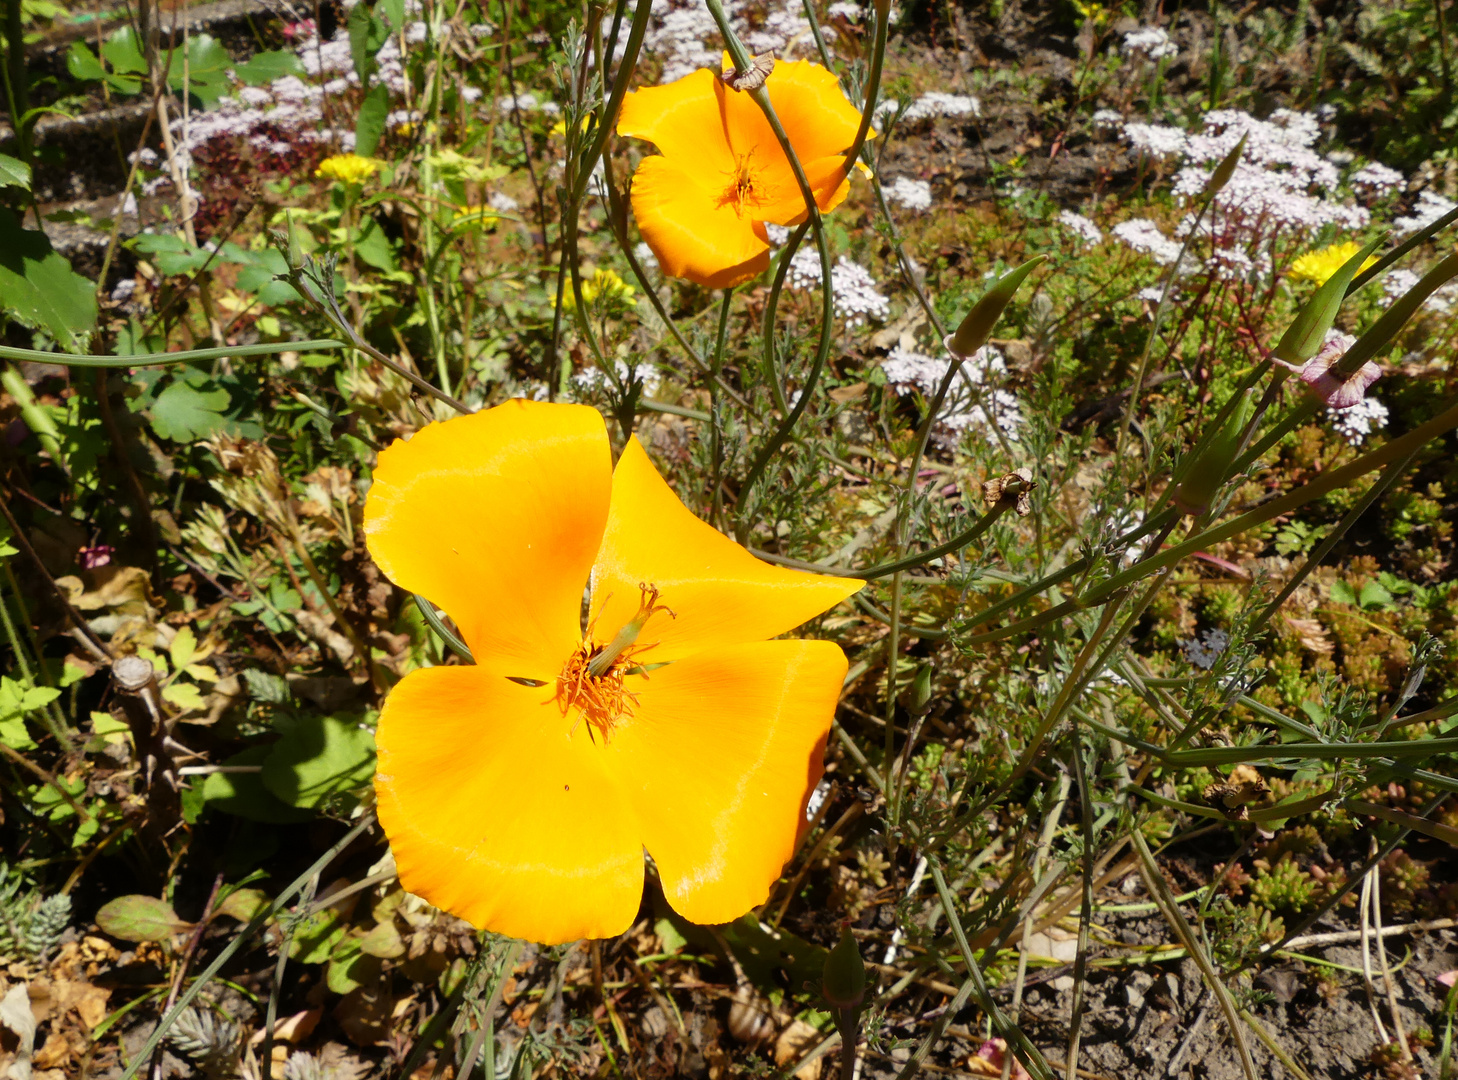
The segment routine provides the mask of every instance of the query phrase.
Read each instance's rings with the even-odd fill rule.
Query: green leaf
[[[173,682],[162,689],[161,693],[163,698],[185,712],[201,710],[207,705],[200,691],[194,684],[181,682]]]
[[[147,73],[147,64],[137,34],[131,26],[126,26],[113,33],[102,46],[102,57],[115,73],[143,75]]]
[[[208,775],[202,787],[203,798],[208,806],[249,820],[275,824],[293,823],[310,820],[314,817],[310,811],[297,809],[282,802],[265,787],[260,773],[215,773]],[[273,751],[273,745],[263,745],[250,748],[224,761],[224,765],[261,765]]]
[[[357,937],[346,937],[335,946],[329,958],[326,979],[329,989],[340,994],[347,994],[362,985],[374,983],[379,977],[382,967],[380,959],[362,951],[362,940]]]
[[[105,67],[93,52],[82,41],[75,41],[68,52],[66,60],[68,72],[73,78],[84,81],[98,81],[104,79],[107,73]]]
[[[373,155],[383,134],[390,104],[390,92],[388,87],[383,84],[376,84],[367,92],[358,112],[356,122],[356,144],[355,153],[365,158]]]
[[[186,53],[186,64],[176,50],[171,58],[168,80],[173,89],[187,92],[205,107],[213,106],[231,88],[227,72],[233,67],[231,58],[222,44],[208,33],[190,37]]]
[[[1356,593],[1349,584],[1344,581],[1339,580],[1333,582],[1330,588],[1331,599],[1335,602],[1358,607],[1358,598]]]
[[[300,807],[314,807],[331,796],[363,786],[373,777],[375,761],[374,734],[355,722],[310,714],[295,720],[264,761],[262,779],[268,790],[285,803]]]
[[[41,232],[23,229],[18,218],[9,209],[0,209],[0,307],[17,321],[29,327],[46,331],[67,352],[81,352],[97,318],[94,283],[74,272],[68,260],[53,250],[47,237]]]
[[[183,626],[177,632],[169,648],[169,655],[173,671],[182,671],[191,661],[196,652],[197,646],[196,635],[190,626]]]
[[[347,929],[339,915],[331,909],[325,908],[305,917],[297,925],[289,949],[290,958],[306,964],[322,963],[326,961],[345,934]]]
[[[348,32],[352,56],[356,73],[363,84],[368,85],[369,78],[377,66],[373,58],[388,39],[389,30],[381,19],[366,4],[359,4],[350,10],[347,21]]]
[[[111,900],[97,912],[96,923],[105,932],[116,938],[136,942],[151,941],[158,942],[168,940],[174,933],[188,928],[189,924],[180,919],[168,902],[155,897],[139,895],[128,895]]]
[[[249,888],[239,888],[228,894],[215,908],[217,914],[226,915],[242,923],[249,923],[262,909],[267,908],[271,901],[268,896],[260,890]]]
[[[30,166],[19,160],[4,154],[0,154],[0,187],[16,187],[29,191],[31,188],[32,178]]]
[[[21,751],[34,749],[38,746],[30,736],[23,719],[17,717],[0,720],[0,742],[15,750]]]
[[[156,266],[165,275],[180,275],[193,273],[208,263],[210,253],[187,243],[182,237],[172,234],[147,233],[137,237],[133,244],[135,250],[151,255]]]
[[[1381,608],[1389,606],[1393,603],[1393,596],[1382,584],[1374,580],[1367,583],[1363,586],[1358,596],[1358,604],[1364,609]]]
[[[389,239],[377,221],[372,217],[368,217],[361,223],[355,245],[355,253],[361,260],[382,271],[392,271],[396,269],[393,248]]]
[[[174,379],[158,396],[151,409],[153,430],[159,437],[181,442],[191,442],[216,434],[228,425],[224,413],[232,403],[228,392],[209,380],[197,387],[185,379]]]
[[[276,50],[257,53],[245,63],[235,66],[232,70],[239,80],[248,85],[263,85],[287,76],[304,74],[304,69],[296,54],[289,51]]]

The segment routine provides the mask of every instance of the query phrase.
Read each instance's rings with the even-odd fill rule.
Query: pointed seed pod
[[[970,357],[987,342],[993,328],[1023,281],[1036,266],[1045,260],[1046,256],[1039,255],[1027,261],[998,278],[976,303],[955,332],[945,343],[950,352],[961,357]]]
[[[1314,356],[1321,347],[1345,297],[1347,287],[1369,256],[1383,241],[1385,237],[1379,236],[1353,256],[1315,292],[1302,308],[1272,352],[1274,358],[1292,364],[1302,364]]]
[[[1197,516],[1207,512],[1214,497],[1224,483],[1239,451],[1242,434],[1255,409],[1255,392],[1253,388],[1244,392],[1239,403],[1230,413],[1222,430],[1209,444],[1199,458],[1190,468],[1174,495],[1174,503],[1186,513]]]
[[[1212,199],[1227,185],[1238,165],[1249,137],[1246,133],[1213,171],[1202,192],[1202,198]]]
[[[926,662],[918,668],[910,685],[904,693],[903,704],[909,714],[919,717],[929,711],[932,699],[932,687],[933,665]]]
[[[866,981],[864,964],[857,945],[848,928],[843,926],[840,940],[828,955],[823,970],[822,993],[826,1001],[834,1008],[840,1010],[857,1010],[864,1000]]]

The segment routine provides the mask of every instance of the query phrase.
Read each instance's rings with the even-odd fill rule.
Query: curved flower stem
[[[767,88],[762,86],[749,92],[765,115],[791,166],[806,206],[807,215],[814,231],[821,262],[823,307],[820,337],[814,362],[802,385],[800,399],[781,422],[752,463],[740,491],[741,498],[753,489],[809,404],[828,357],[833,333],[834,298],[829,249],[817,201],[796,153],[773,107]],[[878,12],[876,46],[860,125],[855,139],[845,154],[844,167],[847,173],[858,156],[868,134],[874,102],[878,92],[887,34],[887,16]],[[721,32],[736,66],[743,71],[748,69],[751,58],[730,25],[719,0],[705,0]],[[741,515],[737,531],[741,542],[748,536],[748,523]]]
[[[304,341],[268,343],[235,347],[219,347],[171,352],[110,356],[76,355],[0,346],[0,359],[6,359],[72,367],[121,368],[156,366],[185,361],[199,361],[272,355],[287,352],[351,348],[349,343],[333,339],[313,339]]]
[[[604,114],[600,117],[595,137],[581,160],[581,165],[572,196],[572,205],[577,206],[585,194],[593,170],[604,151],[615,125],[615,120],[628,90],[652,11],[652,3],[640,2],[636,4],[624,52]],[[604,70],[612,61],[610,55],[602,58]],[[620,0],[617,18],[621,18],[621,10],[624,0]]]
[[[717,527],[722,512],[722,458],[723,454],[721,421],[718,392],[718,383],[724,360],[730,310],[734,291],[732,287],[723,290],[722,300],[712,363],[712,379],[709,386],[710,400],[710,431],[711,483],[710,523]]]
[[[747,412],[753,414],[754,410],[750,402],[731,385],[720,376],[712,376],[712,367],[687,340],[664,306],[628,241],[626,226],[628,209],[614,183],[611,156],[607,154],[603,159],[609,206],[609,222],[620,249],[658,317],[690,360],[701,372],[711,375],[721,391]]]
[[[774,331],[778,303],[791,260],[797,251],[810,225],[808,219],[790,235],[779,256],[771,289],[766,301],[763,323],[765,377],[776,406],[782,414],[787,414],[790,410],[776,359],[776,347]]]

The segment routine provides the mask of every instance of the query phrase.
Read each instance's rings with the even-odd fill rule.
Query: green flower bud
[[[1229,152],[1216,168],[1207,182],[1202,193],[1205,198],[1213,199],[1229,182],[1238,164],[1249,137],[1248,134],[1241,138],[1234,148]]]
[[[304,263],[304,253],[294,220],[292,210],[286,211],[288,249],[287,256],[290,269],[296,269],[302,267]]]
[[[1384,237],[1377,237],[1351,258],[1317,290],[1302,308],[1273,351],[1273,357],[1294,364],[1301,364],[1315,355],[1322,345],[1344,299],[1348,285],[1370,255],[1383,241]]]
[[[1226,480],[1240,448],[1242,434],[1254,411],[1256,401],[1254,387],[1244,392],[1237,406],[1231,410],[1223,428],[1189,469],[1174,495],[1174,503],[1187,513],[1198,516],[1207,512],[1214,497]]]
[[[837,1010],[854,1010],[859,1008],[864,999],[866,981],[864,965],[856,943],[848,928],[843,928],[840,940],[828,955],[823,970],[822,993],[827,1003]]]
[[[933,665],[929,663],[920,666],[914,676],[911,684],[905,693],[903,703],[908,713],[914,716],[924,715],[930,708],[932,697],[932,687]]]
[[[1038,255],[998,278],[965,317],[955,333],[945,343],[948,350],[960,357],[970,357],[985,344],[993,328],[1022,282],[1037,265],[1045,260],[1046,256]]]

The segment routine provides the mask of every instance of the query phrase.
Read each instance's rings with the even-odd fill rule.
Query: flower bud
[[[904,693],[903,704],[909,714],[916,716],[924,715],[931,708],[933,664],[927,663],[921,665],[916,672],[910,685]]]
[[[1249,137],[1246,133],[1213,171],[1202,192],[1203,197],[1213,199],[1228,183],[1238,165]]]
[[[286,212],[287,232],[287,253],[288,265],[291,270],[301,268],[304,262],[304,253],[294,220],[292,209]]]
[[[828,955],[823,970],[822,993],[827,1003],[837,1010],[857,1010],[863,1002],[866,982],[864,965],[857,945],[848,928],[843,926],[840,940]]]
[[[1235,408],[1231,410],[1223,428],[1189,469],[1174,495],[1174,502],[1179,508],[1192,515],[1199,515],[1207,512],[1214,497],[1224,483],[1240,448],[1242,434],[1255,409],[1255,392],[1253,388],[1244,392]]]
[[[998,278],[965,317],[955,333],[945,343],[948,350],[960,357],[970,357],[985,344],[993,328],[1022,282],[1037,265],[1045,260],[1046,256],[1038,255]]]
[[[1322,346],[1344,299],[1348,285],[1374,250],[1382,243],[1383,237],[1378,237],[1359,251],[1329,278],[1312,296],[1302,308],[1273,351],[1272,357],[1290,364],[1302,364],[1314,356]]]

